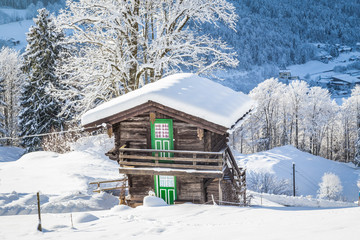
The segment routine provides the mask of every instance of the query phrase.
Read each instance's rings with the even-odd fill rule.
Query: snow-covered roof
[[[82,125],[86,125],[135,107],[148,101],[152,101],[188,114],[194,116],[198,117],[213,123],[229,128],[235,124],[237,120],[247,113],[253,106],[253,102],[248,96],[243,93],[235,91],[211,80],[188,73],[176,74],[164,78],[156,82],[146,85],[141,88],[111,100],[111,101],[104,103],[84,114],[81,119]]]
[[[359,83],[360,81],[360,79],[357,77],[352,76],[348,74],[339,74],[341,75],[336,75],[332,77],[336,80],[339,80],[350,83],[350,84]]]

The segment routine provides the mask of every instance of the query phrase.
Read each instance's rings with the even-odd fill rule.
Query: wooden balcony
[[[145,149],[123,148],[119,148],[119,155],[120,173],[126,174],[145,175],[174,175],[178,176],[191,175],[199,177],[218,178],[223,177],[223,168],[225,164],[224,157],[225,159],[225,151],[217,152],[188,151],[176,150],[163,150]]]

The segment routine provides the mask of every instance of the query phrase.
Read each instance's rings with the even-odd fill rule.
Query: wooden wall
[[[205,179],[188,176],[178,176],[176,180],[177,188],[177,199],[174,203],[185,203],[183,202],[201,203],[212,202],[212,195],[217,202],[220,198],[220,194],[219,189],[222,179],[214,179],[204,190],[203,185]],[[130,206],[137,206],[142,204],[144,197],[148,196],[150,190],[151,191],[155,192],[154,187],[154,175],[128,175],[129,183],[129,194],[131,195]]]
[[[226,146],[227,134],[222,135],[205,130],[204,131],[204,136],[200,139],[198,136],[198,127],[192,124],[186,123],[177,119],[172,118],[162,114],[156,113],[156,118],[161,119],[166,119],[170,118],[173,119],[174,145],[175,150],[205,151],[220,151]],[[151,134],[149,112],[141,115],[122,121],[113,125],[113,132],[115,136],[115,149],[113,151],[126,144],[128,148],[151,149]]]
[[[207,151],[217,152],[221,150],[226,146],[227,134],[221,135],[204,129],[203,138],[198,138],[198,127],[180,120],[172,118],[163,114],[156,113],[156,119],[173,119],[174,145],[174,150]],[[117,149],[126,144],[127,148],[151,149],[151,133],[149,112],[148,112],[112,125],[115,138],[115,147],[107,155],[112,159],[118,160],[118,154]],[[177,194],[178,198],[176,202],[184,202],[203,203],[207,201],[211,201],[213,196],[216,201],[221,200],[223,194],[221,189],[224,184],[221,179],[215,179],[209,183],[209,181],[204,189],[204,184],[208,179],[190,176],[186,177],[182,176],[177,176]],[[142,204],[144,196],[148,196],[149,191],[154,191],[154,179],[153,175],[128,175],[129,183],[129,193],[131,196],[130,206],[136,206]]]

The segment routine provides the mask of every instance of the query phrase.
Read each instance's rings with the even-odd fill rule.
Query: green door
[[[173,124],[172,119],[156,119],[151,125],[151,133],[152,149],[161,150],[174,150],[173,137]],[[176,176],[163,176],[155,175],[154,178],[155,191],[157,196],[162,198],[166,202],[169,204],[173,204],[176,199]],[[160,152],[159,157],[172,157],[173,155],[172,153]]]
[[[161,198],[167,203],[169,204],[173,204],[176,199],[176,178],[177,177],[173,176],[155,175],[154,178],[156,195]]]

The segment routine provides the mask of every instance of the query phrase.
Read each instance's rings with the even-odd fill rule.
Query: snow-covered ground
[[[357,182],[360,177],[360,169],[355,167],[352,163],[342,163],[333,161],[304,152],[301,151],[292,146],[283,146],[268,151],[247,155],[237,154],[238,165],[246,168],[248,172],[267,173],[275,174],[276,177],[280,179],[288,179],[291,183],[292,179],[292,164],[295,163],[296,189],[297,195],[309,196],[316,197],[321,179],[325,172],[331,172],[335,174],[340,178],[343,188],[343,197],[349,201],[357,201],[358,199],[359,188],[357,186]]]
[[[16,9],[12,8],[0,7],[0,12],[7,15],[8,16],[12,19],[18,19],[23,20],[27,18],[27,15],[29,15],[29,11],[26,9]]]
[[[13,40],[16,41],[21,41],[16,45],[12,47],[16,49],[20,50],[25,48],[27,44],[26,38],[26,34],[29,30],[30,26],[34,24],[33,20],[25,20],[21,21],[13,22],[5,24],[0,24],[0,39],[5,40],[15,39]]]
[[[23,155],[24,151],[22,148],[14,147],[1,147],[0,145],[0,163],[3,162],[9,162],[18,160],[22,155]]]
[[[43,232],[37,232],[37,215],[27,215],[5,216],[0,217],[0,239],[6,240],[61,239],[73,240],[84,239],[274,239],[299,240],[308,239],[325,240],[352,239],[360,234],[358,223],[360,212],[360,207],[319,209],[313,208],[273,207],[241,207],[186,204],[156,207],[139,207],[132,209],[126,206],[116,206],[109,210],[83,213],[51,214],[42,214],[42,222]]]
[[[73,146],[74,151],[64,154],[59,154],[51,152],[35,152],[26,154],[19,159],[15,161],[15,158],[23,151],[16,148],[7,148],[6,154],[2,155],[0,163],[0,215],[7,215],[36,213],[36,192],[40,191],[41,195],[42,208],[44,212],[65,212],[108,209],[117,204],[119,199],[107,194],[92,194],[93,188],[89,186],[89,182],[96,180],[119,179],[118,165],[115,161],[111,161],[103,154],[113,146],[112,140],[102,135],[78,140],[77,144]],[[5,148],[0,149],[0,153],[5,152]]]
[[[297,76],[298,76],[302,79],[304,79],[307,74],[309,74],[313,80],[320,76],[324,78],[325,77],[331,77],[331,76],[339,74],[340,73],[337,73],[333,72],[334,67],[337,66],[346,66],[354,62],[350,62],[349,59],[354,56],[359,57],[360,56],[360,52],[356,51],[353,52],[341,53],[338,57],[333,60],[332,60],[327,63],[315,60],[306,62],[305,64],[293,65],[288,67],[291,71],[292,75]]]
[[[166,239],[237,239],[241,238],[258,239],[328,239],[350,238],[360,234],[357,222],[360,212],[360,208],[356,204],[319,200],[307,197],[290,197],[248,192],[252,196],[251,207],[186,204],[167,206],[163,201],[152,197],[146,197],[144,206],[133,208],[118,205],[118,199],[106,193],[94,194],[88,183],[96,179],[119,179],[117,163],[108,159],[103,153],[113,146],[113,141],[104,135],[80,139],[73,147],[74,151],[64,154],[48,152],[38,152],[26,154],[19,159],[23,149],[15,148],[0,148],[0,236],[1,240],[24,239],[28,240],[39,239]],[[238,156],[239,163],[246,164],[248,169],[263,171],[272,171],[283,177],[288,177],[287,164],[294,162],[302,169],[306,170],[311,178],[316,179],[322,168],[337,171],[345,187],[345,177],[353,175],[353,166],[336,163],[301,152],[288,146],[257,154]],[[40,191],[41,199],[42,221],[43,232],[37,232],[36,191]],[[299,177],[297,186],[300,190],[314,187]],[[302,206],[300,207],[284,207],[289,206]]]

